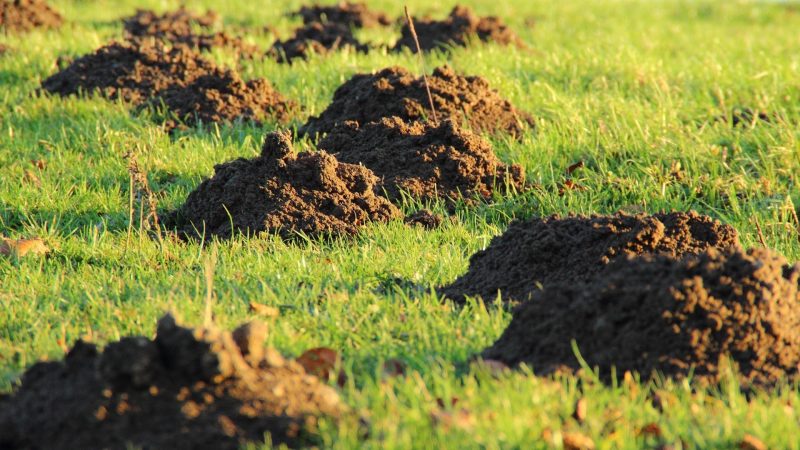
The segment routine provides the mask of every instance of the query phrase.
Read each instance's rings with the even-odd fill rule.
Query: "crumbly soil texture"
[[[301,445],[312,433],[320,416],[336,418],[347,412],[334,389],[306,372],[294,361],[284,359],[276,350],[263,347],[267,331],[266,325],[255,322],[244,325],[231,333],[212,326],[195,329],[182,327],[169,314],[159,321],[156,338],[127,337],[110,344],[101,352],[93,345],[79,340],[62,361],[37,363],[25,372],[18,387],[10,395],[0,398],[0,449],[40,448],[64,449],[87,448],[210,448],[235,449],[249,442],[262,443],[266,432],[275,444]]]
[[[332,131],[335,126],[346,121],[353,121],[364,124],[395,116],[407,121],[414,121],[433,117],[423,79],[400,67],[390,67],[373,74],[356,74],[335,91],[332,103],[318,117],[311,117],[299,132],[315,137]],[[427,77],[437,116],[441,120],[449,118],[459,123],[466,123],[474,131],[493,134],[504,133],[520,136],[526,128],[533,126],[533,118],[525,112],[518,111],[510,102],[502,98],[497,91],[491,88],[487,80],[476,76],[461,76],[448,66],[436,68],[432,75]]]
[[[622,258],[611,264],[603,275],[584,283],[569,282],[549,286],[514,311],[511,323],[497,342],[483,353],[483,357],[515,365],[526,362],[538,373],[579,369],[579,364],[571,345],[573,339],[589,367],[598,367],[602,378],[609,380],[612,366],[618,375],[630,370],[648,377],[656,372],[679,380],[691,376],[700,385],[717,384],[731,373],[736,373],[743,387],[769,387],[784,379],[796,380],[800,361],[800,265],[789,266],[784,258],[768,250],[712,250],[678,259],[665,255]],[[739,372],[732,372],[728,361],[733,361]]]
[[[315,22],[337,23],[348,27],[365,28],[371,28],[381,26],[387,26],[392,24],[392,20],[384,13],[370,10],[365,3],[357,2],[341,2],[335,5],[305,5],[291,15],[301,17],[304,24],[309,24]]]
[[[427,209],[421,209],[405,217],[404,220],[405,224],[412,226],[418,226],[428,230],[432,230],[440,227],[444,221],[444,218],[440,215],[433,212]]]
[[[288,133],[275,132],[266,136],[261,156],[253,159],[238,159],[215,167],[215,174],[190,194],[185,203],[170,219],[184,235],[192,237],[229,237],[235,232],[254,234],[265,232],[274,233],[287,237],[301,233],[312,236],[348,235],[356,233],[359,228],[373,221],[384,222],[400,217],[400,212],[386,199],[376,194],[378,179],[370,170],[363,166],[342,163],[326,152],[311,152],[295,153]]]
[[[234,37],[223,31],[216,32],[212,30],[219,21],[218,13],[210,10],[203,14],[198,14],[182,7],[176,10],[159,14],[151,10],[137,10],[136,14],[123,20],[124,27],[127,37],[134,40],[145,38],[151,38],[160,39],[175,44],[183,44],[204,51],[219,47],[231,48],[241,55],[251,57],[258,53],[257,48],[244,42],[240,37]]]
[[[286,99],[265,80],[259,79],[244,82],[236,72],[221,68],[204,58],[192,48],[182,45],[169,46],[157,41],[139,41],[135,42],[114,42],[75,60],[65,68],[44,81],[42,85],[45,90],[62,96],[96,92],[111,99],[121,99],[136,105],[153,104],[157,106],[165,105],[169,113],[168,128],[176,128],[180,122],[191,125],[199,123],[226,122],[241,120],[259,122],[269,118],[284,123],[297,109],[297,105]]]
[[[333,22],[312,22],[296,30],[294,35],[289,39],[276,41],[267,54],[282,63],[290,63],[297,59],[306,59],[312,54],[324,55],[345,48],[350,48],[358,52],[365,53],[369,51],[369,46],[361,43],[356,39],[349,25]]]
[[[434,125],[429,122],[405,122],[397,116],[361,126],[355,121],[346,122],[336,127],[318,143],[318,147],[335,155],[340,161],[353,164],[362,164],[374,172],[380,179],[380,186],[392,200],[399,201],[405,192],[415,199],[430,200],[441,198],[452,200],[462,199],[470,201],[477,199],[489,200],[495,193],[503,193],[512,189],[521,190],[524,186],[524,172],[519,165],[505,165],[495,156],[490,143],[478,135],[460,128],[456,123],[448,119]]]
[[[514,32],[497,17],[479,17],[469,8],[465,6],[456,6],[447,18],[441,21],[433,20],[426,18],[422,19],[414,18],[414,25],[419,41],[420,47],[423,51],[444,50],[451,46],[457,46],[466,47],[472,40],[477,40],[505,45],[523,46],[522,42]],[[416,43],[407,22],[402,28],[402,36],[394,47],[395,52],[405,49],[416,51]]]
[[[486,302],[494,301],[499,292],[503,301],[526,301],[540,288],[560,283],[576,283],[588,280],[602,272],[612,260],[628,256],[655,254],[665,254],[675,257],[699,253],[711,248],[723,249],[740,247],[735,228],[694,212],[672,212],[652,215],[630,215],[623,213],[605,216],[596,215],[588,217],[582,216],[536,218],[512,222],[503,234],[493,239],[488,247],[470,257],[469,271],[439,292],[458,303],[464,302],[466,296],[483,298]]]
[[[9,33],[21,33],[30,31],[38,28],[51,29],[57,28],[61,26],[63,22],[63,17],[43,0],[0,0],[0,30]]]

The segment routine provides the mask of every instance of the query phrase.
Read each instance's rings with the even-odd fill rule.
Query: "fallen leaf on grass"
[[[564,195],[568,191],[585,191],[589,189],[584,186],[574,182],[568,179],[563,182],[559,188],[559,195]]]
[[[660,427],[657,423],[649,423],[644,426],[637,431],[639,435],[655,437],[662,437],[663,433]]]
[[[36,255],[46,254],[49,250],[42,240],[37,238],[31,239],[23,239],[17,240],[2,238],[0,238],[0,255],[8,256],[15,255],[18,257],[23,257],[29,254]]]
[[[566,171],[566,174],[569,175],[573,174],[575,171],[583,167],[584,167],[584,162],[581,160],[569,166]]]
[[[574,432],[564,432],[562,438],[564,450],[595,450],[595,444],[591,438],[580,433]]]
[[[584,422],[587,416],[587,401],[585,398],[581,398],[576,401],[573,414],[572,416],[577,422],[582,423]]]
[[[250,312],[251,312],[264,317],[274,318],[279,316],[279,309],[277,308],[261,304],[254,302],[249,302],[249,308]]]
[[[750,434],[746,434],[739,443],[738,447],[743,450],[767,450],[767,446],[761,440]]]
[[[308,350],[297,358],[296,362],[302,366],[308,374],[314,375],[322,379],[327,380],[334,371],[340,364],[340,358],[337,352],[329,348],[320,347]],[[340,387],[344,385],[346,379],[343,371],[339,371],[337,378],[337,383]]]

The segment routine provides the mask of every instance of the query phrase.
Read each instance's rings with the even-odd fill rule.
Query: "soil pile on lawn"
[[[401,200],[401,192],[406,192],[415,198],[426,200],[438,198],[453,199],[490,199],[495,192],[504,192],[509,188],[522,189],[524,184],[524,172],[519,165],[508,166],[497,160],[490,143],[472,132],[460,129],[453,120],[444,120],[437,125],[421,122],[405,122],[396,116],[361,126],[355,121],[346,122],[336,127],[319,142],[319,148],[334,154],[340,161],[355,164],[362,164],[374,172],[381,180],[381,186],[392,200]]]
[[[134,16],[124,19],[124,28],[129,39],[146,38],[152,38],[161,39],[174,44],[184,44],[203,51],[218,47],[232,48],[240,54],[247,56],[252,56],[259,52],[257,48],[244,42],[241,38],[231,36],[224,32],[216,32],[210,31],[219,20],[218,14],[213,10],[201,15],[181,7],[179,9],[159,15],[152,10],[138,10]],[[198,33],[198,30],[205,30],[209,33]]]
[[[362,226],[372,221],[387,221],[400,216],[400,212],[387,200],[375,194],[378,179],[371,171],[363,166],[341,163],[333,156],[324,152],[294,154],[289,134],[276,132],[266,136],[261,156],[253,159],[239,159],[216,166],[214,176],[204,182],[191,194],[172,219],[184,235],[196,237],[207,236],[230,237],[234,230],[246,233],[276,232],[287,238],[298,232],[310,235],[332,235],[353,234]]]
[[[419,226],[425,229],[432,230],[440,227],[445,219],[442,216],[434,213],[426,209],[422,209],[405,217],[404,220],[405,224],[412,226]]]
[[[436,49],[445,49],[449,46],[467,46],[471,40],[478,39],[484,42],[492,42],[504,45],[514,44],[522,47],[522,42],[513,31],[509,28],[497,17],[478,17],[470,8],[463,6],[456,6],[445,20],[441,21],[426,19],[413,19],[420,46],[423,51],[428,51]],[[402,27],[402,37],[395,45],[394,50],[399,51],[406,48],[416,52],[416,45],[410,29],[407,23]]]
[[[550,286],[516,309],[509,327],[495,344],[483,353],[484,357],[514,365],[525,362],[541,374],[556,370],[580,368],[570,343],[575,340],[582,356],[590,367],[599,367],[603,378],[609,378],[613,365],[618,374],[631,370],[648,377],[655,371],[676,378],[684,378],[694,371],[693,377],[701,384],[716,383],[725,372],[725,358],[728,354],[739,368],[741,382],[745,385],[771,386],[784,377],[796,379],[800,362],[800,265],[789,266],[783,257],[764,249],[723,251],[711,249],[706,252],[677,259],[664,255],[626,258],[613,262],[604,274],[586,283],[567,283]]]
[[[290,63],[296,59],[306,59],[311,54],[326,54],[347,47],[354,49],[359,52],[368,52],[369,46],[362,44],[356,39],[348,25],[332,22],[324,23],[314,22],[296,30],[294,36],[284,41],[277,40],[267,54],[279,62],[284,63]]]
[[[63,22],[61,15],[49,6],[45,1],[39,0],[0,0],[0,30],[9,33],[18,33],[30,31],[37,28],[57,28],[61,26]]]
[[[338,88],[334,94],[332,103],[317,117],[311,117],[301,129],[301,133],[313,136],[330,132],[338,124],[348,121],[355,121],[362,124],[378,121],[382,118],[397,116],[406,121],[413,121],[432,116],[423,79],[400,67],[391,67],[374,74],[357,74]],[[439,119],[450,118],[460,123],[467,122],[474,131],[496,134],[504,132],[517,136],[521,135],[526,126],[533,126],[533,118],[526,113],[518,111],[482,78],[477,76],[465,77],[458,75],[448,65],[436,69],[428,79],[437,115]]]
[[[321,5],[303,6],[296,12],[292,14],[301,17],[305,25],[316,22],[338,23],[349,27],[366,28],[370,28],[380,26],[386,26],[392,23],[391,19],[384,13],[372,11],[363,3],[341,2],[336,5]]]
[[[0,399],[0,448],[49,448],[60,449],[93,448],[216,448],[235,449],[248,442],[263,442],[264,433],[270,433],[274,443],[300,444],[307,432],[313,431],[319,416],[340,417],[346,410],[335,391],[293,361],[284,359],[276,350],[262,347],[267,331],[266,326],[257,322],[244,325],[231,333],[212,326],[201,329],[183,328],[169,314],[159,321],[156,338],[127,337],[110,344],[100,353],[94,345],[79,341],[61,362],[42,362],[34,365],[22,375],[21,385],[10,395]]]
[[[442,294],[457,302],[465,302],[465,296],[479,296],[488,302],[494,301],[499,291],[504,301],[525,301],[536,291],[558,283],[576,283],[590,279],[605,269],[612,260],[626,256],[663,253],[675,257],[702,252],[710,248],[739,248],[738,236],[734,228],[697,213],[673,212],[653,215],[630,215],[619,213],[609,216],[583,216],[536,218],[512,222],[502,235],[494,238],[486,249],[478,252],[471,257],[468,272],[441,290]]]

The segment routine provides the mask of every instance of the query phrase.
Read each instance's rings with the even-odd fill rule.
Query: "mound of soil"
[[[374,172],[381,180],[381,186],[392,200],[399,200],[402,196],[401,192],[408,192],[412,197],[427,200],[438,198],[453,199],[490,199],[495,192],[502,192],[509,188],[522,189],[524,185],[524,172],[519,165],[506,166],[497,159],[489,142],[469,131],[460,129],[453,120],[445,120],[436,125],[420,122],[405,122],[396,116],[361,126],[356,122],[346,122],[336,127],[319,142],[318,147],[335,155],[340,161],[355,164],[362,164]]]
[[[729,355],[737,365],[744,385],[772,385],[784,377],[796,379],[800,365],[800,265],[789,266],[783,257],[764,249],[750,251],[710,249],[706,252],[678,259],[663,255],[621,259],[612,263],[602,276],[585,283],[567,283],[550,286],[516,309],[510,325],[497,342],[483,353],[484,357],[512,364],[527,363],[539,373],[580,368],[570,344],[573,339],[590,367],[598,366],[606,379],[614,366],[619,374],[629,370],[649,377],[654,371],[676,378],[684,378],[693,370],[695,379],[702,384],[718,382],[725,371],[725,358]]]
[[[419,40],[420,48],[424,51],[429,51],[437,49],[445,49],[449,46],[467,46],[471,40],[476,39],[485,42],[492,42],[504,45],[513,44],[522,47],[522,42],[514,32],[509,28],[498,17],[478,17],[470,8],[463,6],[456,6],[445,20],[441,21],[432,20],[427,18],[421,19],[413,18],[414,26]],[[406,48],[416,52],[416,45],[410,29],[407,23],[402,27],[402,37],[395,45],[393,50],[400,51]]]
[[[216,47],[225,47],[234,49],[239,53],[246,56],[253,56],[258,52],[257,48],[244,42],[241,38],[231,36],[224,32],[214,32],[210,31],[220,19],[215,11],[209,11],[202,15],[193,12],[182,6],[179,9],[160,15],[150,10],[137,10],[136,14],[123,20],[126,33],[129,38],[152,38],[161,39],[174,44],[184,44],[203,51],[209,50]],[[197,29],[207,29],[209,33],[198,34]]]
[[[276,232],[287,238],[298,232],[310,235],[330,235],[353,234],[362,226],[372,221],[387,221],[400,216],[400,212],[386,199],[375,194],[375,189],[378,179],[370,170],[362,166],[341,163],[334,157],[324,152],[294,154],[289,134],[276,132],[266,136],[261,156],[253,159],[238,159],[215,167],[215,174],[192,192],[172,220],[185,235],[196,237],[205,236],[231,237],[233,230],[247,233]]]
[[[355,37],[351,29],[348,25],[332,22],[323,23],[319,22],[314,22],[296,30],[294,36],[284,41],[277,40],[267,54],[279,62],[284,63],[290,63],[296,59],[306,59],[309,55],[314,53],[323,55],[345,47],[349,47],[364,53],[368,52],[370,46],[360,43]]]
[[[300,129],[301,133],[313,136],[330,132],[338,124],[348,121],[355,121],[362,124],[378,121],[382,118],[397,116],[406,121],[413,121],[432,116],[423,79],[400,67],[391,67],[374,74],[357,74],[337,89],[332,102],[318,117],[313,117]],[[533,118],[526,113],[518,111],[481,77],[465,77],[458,75],[448,65],[436,69],[428,79],[437,115],[441,119],[450,118],[460,123],[467,122],[473,130],[495,134],[503,132],[519,137],[527,126],[533,126]]]
[[[297,11],[291,15],[300,16],[305,24],[316,22],[338,23],[349,27],[366,28],[370,28],[380,26],[386,26],[392,23],[391,19],[384,13],[371,11],[365,3],[341,2],[339,4],[325,6],[321,5],[303,6]]]
[[[494,238],[486,249],[478,252],[471,257],[468,272],[439,292],[457,302],[465,302],[465,296],[479,296],[488,302],[493,301],[499,292],[505,301],[524,301],[541,288],[560,283],[570,284],[589,280],[604,270],[611,261],[626,256],[664,253],[674,257],[703,252],[710,248],[722,249],[739,247],[738,236],[734,228],[697,213],[672,212],[652,215],[618,213],[610,216],[581,216],[537,218],[512,222],[502,235]]]
[[[407,225],[414,226],[420,226],[426,229],[430,230],[438,228],[442,224],[444,220],[442,216],[434,213],[426,209],[422,209],[405,217],[404,221]]]
[[[43,0],[2,0],[0,3],[0,29],[8,33],[19,33],[29,31],[38,28],[57,28],[61,26],[63,22],[61,15],[53,9]]]
[[[248,442],[263,442],[264,433],[270,433],[274,443],[301,444],[305,431],[313,431],[319,416],[339,417],[346,412],[336,391],[305,371],[297,362],[284,359],[276,350],[262,347],[268,329],[261,323],[249,323],[231,333],[214,327],[195,329],[180,327],[169,314],[159,321],[156,339],[126,337],[105,347],[101,354],[94,345],[78,341],[62,362],[44,362],[33,365],[22,377],[21,384],[11,395],[0,400],[0,448],[43,448],[64,449],[87,448],[216,448],[235,449]]]

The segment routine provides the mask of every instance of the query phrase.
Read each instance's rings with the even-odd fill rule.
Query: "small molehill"
[[[29,31],[39,28],[52,29],[60,27],[63,22],[61,15],[53,9],[43,0],[2,0],[0,3],[0,30],[9,33],[20,33]]]
[[[800,362],[800,265],[789,266],[783,257],[764,249],[750,251],[710,249],[703,253],[678,259],[666,255],[623,258],[611,264],[603,274],[585,283],[571,282],[549,286],[515,310],[510,325],[497,342],[483,353],[483,357],[511,364],[528,363],[538,373],[578,369],[579,365],[570,343],[575,340],[582,356],[590,367],[599,367],[603,378],[609,379],[612,366],[618,375],[630,370],[648,377],[655,372],[679,379],[690,375],[701,384],[717,383],[726,372],[726,358],[731,357],[738,367],[741,382],[745,386],[771,386],[783,378],[796,379]]]
[[[332,103],[318,117],[311,117],[301,129],[301,133],[313,136],[330,132],[338,124],[349,120],[364,124],[395,116],[409,122],[432,117],[425,85],[423,79],[400,67],[391,67],[374,74],[357,74],[338,88],[334,94]],[[448,66],[436,68],[428,80],[436,111],[439,119],[450,118],[459,123],[467,122],[474,131],[495,134],[504,132],[519,137],[527,127],[533,126],[532,116],[518,110],[508,101],[502,98],[496,90],[492,89],[486,80],[478,76],[465,77],[457,74]]]
[[[404,220],[405,224],[412,226],[419,226],[428,230],[432,230],[441,226],[444,220],[442,216],[434,213],[426,209],[422,209],[405,217]]]
[[[347,411],[335,391],[293,361],[284,359],[276,350],[262,347],[267,331],[266,325],[255,322],[244,325],[231,333],[214,327],[192,329],[179,326],[170,315],[159,320],[156,338],[127,337],[106,346],[102,353],[93,345],[79,341],[61,362],[41,362],[28,369],[12,394],[0,399],[0,448],[38,448],[61,449],[94,448],[208,448],[235,449],[250,442],[263,443],[265,433],[270,434],[274,444],[300,445],[315,428],[319,416],[339,417]]]
[[[466,47],[472,39],[504,45],[515,45],[522,47],[522,42],[514,32],[497,17],[478,17],[470,8],[463,6],[456,6],[447,18],[441,21],[432,20],[427,18],[421,19],[415,18],[413,19],[420,46],[423,51],[429,51],[437,49],[446,49],[450,46],[457,46]],[[406,48],[416,52],[416,45],[408,24],[403,25],[401,39],[395,44],[394,51],[400,51]]]
[[[333,156],[324,152],[294,154],[289,133],[276,133],[267,135],[260,157],[252,159],[239,159],[216,166],[214,176],[201,184],[188,198],[172,219],[185,235],[196,237],[230,237],[234,231],[246,233],[276,232],[287,238],[297,233],[312,235],[344,235],[356,233],[360,227],[374,221],[385,222],[400,216],[400,212],[387,200],[375,194],[378,179],[371,171],[363,166],[341,163]]]
[[[465,296],[479,296],[489,303],[500,293],[504,301],[525,301],[536,291],[556,283],[576,283],[590,279],[605,269],[612,260],[626,256],[663,253],[675,257],[702,252],[710,248],[739,248],[738,236],[734,228],[694,212],[674,212],[654,215],[631,215],[620,213],[609,216],[581,216],[537,218],[512,222],[503,234],[493,239],[486,249],[478,252],[471,257],[468,272],[441,290],[442,294],[457,302],[465,302]]]
[[[490,143],[470,131],[461,129],[451,120],[445,120],[436,125],[420,122],[405,122],[396,116],[361,126],[356,122],[346,122],[336,127],[318,143],[319,148],[334,154],[340,161],[355,164],[362,164],[374,172],[381,180],[381,186],[392,200],[400,200],[404,191],[418,199],[429,200],[439,198],[452,199],[490,199],[495,192],[504,192],[510,188],[521,190],[524,185],[524,172],[519,165],[505,165],[495,156]]]
[[[303,6],[297,11],[291,14],[301,17],[305,25],[315,22],[324,22],[341,24],[349,27],[364,28],[371,28],[379,26],[387,26],[393,22],[385,13],[372,11],[363,3],[345,2],[341,2],[335,5],[321,5]]]
[[[369,46],[361,43],[356,39],[350,27],[346,25],[334,22],[323,23],[319,22],[313,22],[296,30],[292,37],[283,41],[277,40],[267,54],[279,62],[284,63],[290,63],[296,59],[306,59],[311,54],[318,54],[322,55],[348,47],[360,52],[365,53],[369,51]]]

